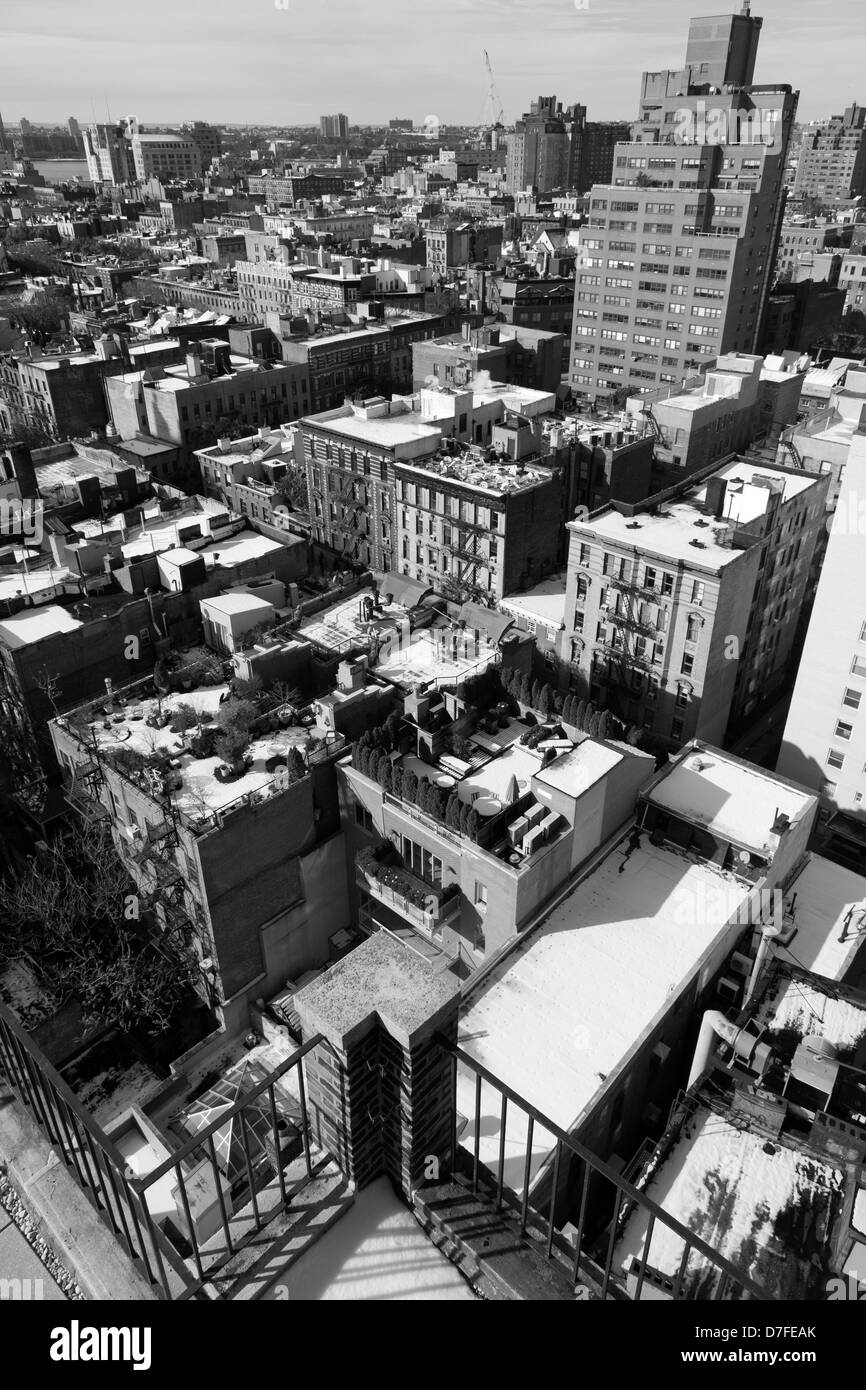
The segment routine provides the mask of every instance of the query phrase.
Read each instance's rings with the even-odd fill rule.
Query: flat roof
[[[838,995],[830,983],[824,988],[819,981],[810,981],[800,976],[779,972],[770,980],[754,1016],[755,1024],[773,1031],[792,1031],[801,1038],[811,1035],[820,1036],[837,1050],[851,1052],[866,1034],[866,998],[860,1003]]]
[[[735,1266],[780,1298],[824,1297],[826,1274],[808,1257],[807,1232],[827,1206],[838,1209],[844,1186],[844,1170],[781,1143],[767,1144],[767,1133],[747,1130],[702,1104],[685,1121],[671,1149],[655,1169],[645,1189],[648,1196]],[[677,1278],[685,1242],[661,1222],[654,1223],[647,1265],[671,1278]],[[625,1274],[642,1257],[650,1217],[644,1208],[634,1209],[615,1248],[615,1266]],[[684,1297],[712,1298],[705,1282],[713,1277],[706,1261],[693,1251],[688,1266]]]
[[[46,637],[70,632],[84,625],[67,610],[56,605],[47,605],[42,607],[31,609],[0,621],[0,640],[12,648],[19,648],[39,641]]]
[[[786,898],[789,904],[795,893],[793,914],[796,931],[789,948],[777,946],[774,951],[778,957],[831,980],[843,981],[863,945],[866,929],[866,878],[811,852],[806,856],[801,872],[786,888]]]
[[[705,827],[713,836],[771,856],[778,846],[780,837],[771,830],[777,813],[785,813],[792,824],[800,820],[816,800],[814,794],[786,783],[756,766],[731,759],[715,748],[698,748],[670,766],[646,796],[647,801],[691,822]]]
[[[564,627],[566,592],[567,581],[563,574],[549,577],[525,592],[517,595],[507,595],[500,600],[500,607],[512,614],[525,617],[557,630]]]
[[[729,928],[729,916],[748,895],[749,887],[644,838],[630,854],[624,840],[552,910],[548,918],[497,965],[468,999],[461,1017],[458,1042],[469,1054],[563,1129],[573,1129],[617,1070],[698,971],[701,962]],[[527,1121],[515,1108],[506,1135],[506,1183],[514,1189],[522,1189]],[[493,1167],[498,1163],[500,1107],[498,1093],[483,1087],[480,1158]],[[458,1071],[458,1110],[471,1120],[461,1142],[474,1146],[475,1076]],[[709,894],[710,908],[698,915],[674,911],[676,902],[690,894]],[[551,1135],[536,1125],[533,1147],[534,1172],[554,1145]],[[728,891],[715,898],[720,882]]]
[[[218,563],[222,566],[236,566],[257,558],[274,555],[280,551],[285,551],[295,544],[306,544],[301,537],[288,537],[286,542],[274,540],[255,532],[249,531],[214,541],[197,552],[205,556],[207,564]],[[214,557],[219,556],[219,561]]]
[[[770,465],[749,462],[740,458],[715,471],[713,477],[724,479],[727,484],[723,520],[731,520],[742,524],[765,514],[769,489],[755,480],[770,478],[783,484],[782,497],[784,502],[788,502],[816,485],[819,480],[814,474],[802,472],[785,472]],[[694,499],[702,503],[706,500],[707,482],[703,482],[693,493]],[[743,483],[742,489],[734,489],[731,484]]]
[[[360,439],[388,448],[429,440],[434,445],[441,439],[441,430],[437,427],[426,423],[411,412],[368,418],[353,413],[351,415],[315,421],[318,426],[349,438]]]
[[[268,601],[247,593],[240,594],[236,593],[218,595],[211,598],[201,600],[201,607],[212,609],[226,616],[257,612],[274,612],[274,605]]]
[[[606,775],[614,766],[623,761],[624,754],[602,742],[587,737],[569,752],[565,753],[536,773],[537,780],[571,796],[578,796]]]

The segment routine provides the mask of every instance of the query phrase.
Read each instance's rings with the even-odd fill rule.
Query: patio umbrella
[[[516,776],[512,773],[504,799],[506,804],[511,805],[515,804],[520,796],[520,790],[518,780]]]

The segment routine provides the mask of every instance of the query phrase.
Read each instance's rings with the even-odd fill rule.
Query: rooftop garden
[[[235,802],[246,799],[253,803],[281,793],[309,774],[310,768],[343,746],[343,738],[317,726],[299,691],[280,682],[265,688],[260,679],[223,678],[223,665],[212,657],[204,662],[157,665],[154,677],[127,687],[60,718],[58,726],[73,733],[95,761],[108,765],[167,810],[170,804],[191,824],[198,827]]]

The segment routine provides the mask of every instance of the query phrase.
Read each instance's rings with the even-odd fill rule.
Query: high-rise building
[[[78,120],[74,117],[68,117],[67,128],[70,135],[76,140],[80,140],[81,136],[81,130]]]
[[[588,225],[581,231],[576,284],[571,376],[574,393],[592,399],[609,398],[622,389],[644,393],[664,384],[678,385],[692,368],[706,366],[723,352],[755,352],[772,282],[774,257],[784,205],[783,179],[786,151],[798,97],[786,85],[751,86],[761,20],[750,17],[747,4],[743,14],[692,20],[684,69],[644,74],[639,114],[629,142],[617,144],[612,182],[592,188]]]
[[[343,113],[329,115],[320,116],[320,133],[323,139],[330,140],[348,141],[349,129],[348,117]]]
[[[131,143],[127,137],[127,130],[124,122],[116,125],[91,125],[84,132],[84,147],[89,179],[93,182],[120,185],[136,181],[135,166]]]
[[[866,108],[852,103],[841,116],[836,115],[815,127],[807,127],[802,139],[793,192],[796,197],[813,197],[827,202],[838,199],[846,200],[860,197],[866,190]]]
[[[585,521],[572,521],[562,651],[581,694],[675,746],[696,736],[721,743],[729,726],[752,714],[763,698],[786,679],[810,574],[813,550],[822,524],[829,477],[737,459],[694,482],[634,505],[608,505]]]
[[[538,193],[574,187],[578,179],[586,108],[575,104],[565,110],[555,97],[540,96],[507,137],[506,187],[508,193],[515,194],[530,189]]]
[[[858,578],[863,569],[864,529],[862,500],[866,492],[866,435],[854,433],[841,481],[841,486],[787,720],[778,765],[779,772],[819,791],[824,807],[866,824],[866,603]]]
[[[617,143],[629,140],[630,126],[627,122],[587,122],[584,127],[580,150],[579,170],[576,182],[577,191],[581,193],[588,191],[596,184],[606,184],[612,182],[615,151]]]

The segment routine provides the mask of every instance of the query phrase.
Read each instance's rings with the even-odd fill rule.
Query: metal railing
[[[244,1246],[255,1240],[273,1219],[288,1209],[293,1195],[306,1185],[332,1157],[313,1148],[302,1061],[311,1050],[326,1042],[319,1034],[309,1040],[274,1070],[144,1176],[135,1176],[113,1139],[108,1136],[8,1008],[0,1004],[0,1069],[15,1097],[30,1113],[97,1212],[161,1300],[181,1300],[210,1297],[204,1286],[221,1274],[231,1276],[225,1268]],[[216,1133],[237,1124],[245,1171],[231,1189],[217,1156]],[[198,1235],[202,1210],[200,1170],[204,1163],[219,1209],[218,1229],[205,1240]],[[161,1179],[176,1178],[177,1222],[153,1214],[148,1196]],[[278,1101],[274,1087],[292,1071],[296,1071],[298,1099],[287,1112],[285,1091]],[[261,1128],[263,1114],[270,1117],[270,1135],[251,1149],[250,1134],[253,1110]],[[292,1121],[300,1139],[300,1151],[288,1154],[285,1144],[288,1118]]]
[[[452,1174],[466,1173],[473,1193],[486,1190],[500,1212],[506,1205],[519,1219],[521,1236],[532,1235],[544,1245],[548,1260],[568,1272],[575,1289],[585,1280],[604,1298],[640,1301],[645,1288],[667,1283],[672,1300],[689,1299],[684,1287],[692,1255],[709,1265],[717,1277],[712,1300],[735,1297],[773,1302],[773,1295],[748,1277],[649,1197],[450,1040],[438,1034],[437,1041],[451,1056],[454,1105],[451,1163]],[[637,1206],[648,1218],[641,1259],[631,1281],[613,1267],[617,1241],[622,1232],[625,1213]],[[505,1185],[506,1127],[509,1114],[518,1111],[526,1120],[522,1194]],[[483,1085],[491,1086],[500,1098],[498,1156],[494,1172],[480,1158]],[[556,1228],[556,1210],[563,1164],[578,1165],[579,1199],[575,1189],[576,1222],[573,1242]],[[655,1228],[662,1227],[683,1241],[683,1250],[675,1277],[667,1279],[652,1267],[650,1256]],[[474,1142],[470,1150],[460,1144],[457,1113],[457,1080],[460,1067],[475,1078],[474,1115]],[[536,1129],[551,1136],[552,1148],[533,1177],[533,1139]],[[531,1189],[549,1185],[548,1213],[531,1204]]]

